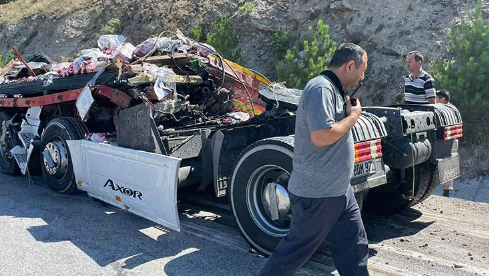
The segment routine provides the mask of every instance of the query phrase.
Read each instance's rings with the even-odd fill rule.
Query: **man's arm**
[[[424,86],[426,97],[428,101],[429,104],[435,104],[436,102],[436,97],[435,82],[433,78],[431,77],[425,82]]]
[[[357,99],[355,107],[351,105],[350,99],[347,95],[346,100],[347,105],[346,109],[347,117],[340,121],[333,124],[332,128],[328,128],[318,129],[311,132],[311,139],[315,146],[322,147],[330,145],[334,143],[344,136],[354,125],[359,117],[362,110],[361,105],[359,100]]]

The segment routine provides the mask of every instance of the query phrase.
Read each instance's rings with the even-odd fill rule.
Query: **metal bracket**
[[[27,172],[29,160],[34,149],[32,142],[37,138],[39,138],[38,130],[41,122],[39,118],[42,110],[42,106],[37,106],[35,107],[30,107],[27,111],[26,118],[22,120],[21,129],[18,133],[22,146],[17,146],[12,149],[11,152],[14,156],[17,163],[21,171],[24,176]],[[3,126],[2,138],[4,138],[5,128],[7,126]]]
[[[217,130],[214,134],[211,140],[211,141],[212,162],[213,166],[214,186],[216,194],[216,196],[220,197],[226,195],[226,190],[227,186],[220,185],[219,180],[218,174],[219,170],[219,164],[220,156],[222,145],[224,139],[224,135],[221,131]]]

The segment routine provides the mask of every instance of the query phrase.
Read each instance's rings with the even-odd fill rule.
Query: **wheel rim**
[[[5,141],[0,141],[0,156],[5,163],[7,164],[11,164],[13,161],[13,156],[10,151],[12,148],[12,143],[10,133],[8,129],[8,127],[5,133],[4,140]]]
[[[275,237],[282,237],[286,235],[289,229],[291,216],[289,195],[287,191],[288,181],[291,175],[286,170],[278,166],[272,165],[266,165],[260,167],[253,172],[248,182],[246,191],[247,197],[247,205],[250,213],[257,226],[264,232]],[[277,212],[273,212],[277,215],[274,220],[272,218],[273,206],[276,207]],[[271,198],[274,192],[276,195],[276,201]]]
[[[68,152],[67,147],[63,140],[59,137],[53,137],[53,139],[45,145],[43,152],[47,152],[51,158],[53,162],[54,166],[52,168],[49,164],[44,155],[43,157],[43,162],[46,172],[56,179],[62,179],[66,173],[68,169]]]

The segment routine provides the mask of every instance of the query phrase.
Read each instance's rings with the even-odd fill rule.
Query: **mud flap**
[[[180,226],[177,207],[177,197],[178,171],[181,159],[152,153],[82,140],[68,141],[77,184],[79,189],[85,191],[91,196],[177,231],[180,231]]]
[[[438,171],[440,183],[444,183],[459,177],[460,176],[460,172],[459,155],[457,154],[452,154],[451,158],[437,159],[437,161]]]

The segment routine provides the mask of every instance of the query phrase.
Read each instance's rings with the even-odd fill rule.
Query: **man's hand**
[[[356,98],[356,105],[352,106],[349,95],[346,98],[346,109],[347,117],[340,121],[334,123],[332,128],[321,129],[315,130],[311,132],[311,140],[313,144],[320,148],[326,146],[330,145],[336,142],[348,132],[354,125],[358,119],[362,110],[362,108],[359,100]]]
[[[355,105],[352,105],[352,103],[349,96],[346,96],[346,112],[347,116],[353,116],[355,119],[355,121],[359,118],[360,114],[362,111],[361,103],[360,103],[359,99],[355,99]]]

